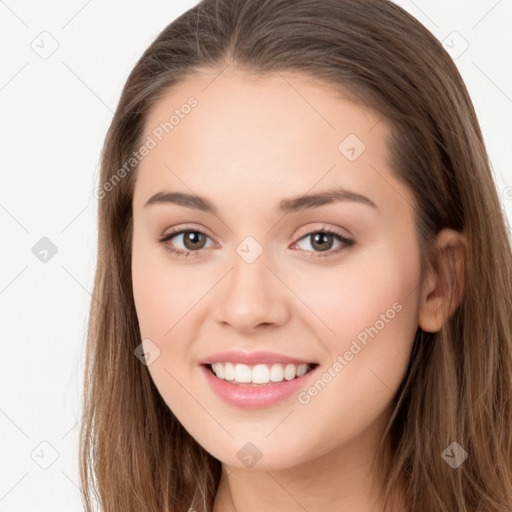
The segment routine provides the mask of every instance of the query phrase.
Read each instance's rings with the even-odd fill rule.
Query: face
[[[289,468],[350,447],[372,447],[388,416],[390,403],[404,377],[418,323],[420,266],[412,193],[392,175],[386,139],[389,131],[380,115],[346,100],[331,88],[305,76],[281,73],[256,79],[234,70],[194,74],[160,100],[147,120],[144,138],[149,149],[138,167],[133,200],[133,293],[145,352],[149,354],[147,368],[163,399],[187,431],[212,455],[232,467],[249,467],[251,455],[261,469]],[[274,378],[267,384],[232,383],[231,368],[239,381]],[[215,376],[204,362],[234,362],[215,366],[223,379]],[[292,379],[296,369],[308,372]],[[204,200],[185,200],[187,194]],[[317,194],[316,198],[296,199]]]

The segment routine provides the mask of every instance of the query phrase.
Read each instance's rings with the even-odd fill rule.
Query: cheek
[[[339,422],[320,419],[310,424],[311,429],[317,429],[313,438],[339,440],[341,436],[355,435],[371,423],[388,407],[406,372],[417,327],[417,280],[419,276],[419,266],[413,257],[407,263],[392,250],[379,251],[379,260],[366,261],[362,260],[348,270],[339,268],[339,279],[331,268],[331,275],[315,280],[315,287],[310,287],[307,297],[308,306],[323,320],[318,323],[321,343],[328,351],[331,359],[311,387],[303,390],[299,400],[309,417],[322,418],[328,409],[330,418],[340,418],[345,433],[340,433]]]
[[[194,293],[194,286],[187,286],[187,280],[175,265],[171,268],[168,259],[160,248],[155,248],[147,244],[135,242],[132,253],[132,284],[135,307],[142,340],[151,340],[151,343],[143,342],[145,351],[157,351],[158,355],[147,368],[152,380],[170,409],[179,418],[187,415],[187,410],[190,406],[190,396],[182,385],[190,378],[187,365],[188,351],[191,341],[194,337],[193,325],[186,313],[198,299],[197,289]]]
[[[363,341],[368,331],[374,324],[380,332],[386,330],[393,324],[395,329],[406,326],[408,330],[416,323],[419,274],[419,262],[413,254],[405,255],[394,248],[390,246],[375,247],[365,253],[359,253],[353,258],[348,258],[337,266],[319,268],[309,273],[305,272],[293,278],[295,284],[294,291],[303,301],[314,315],[318,331],[332,348],[344,349],[345,342],[359,336]]]
[[[171,336],[173,327],[186,313],[198,299],[198,293],[199,281],[189,272],[181,272],[179,266],[170,264],[170,258],[162,247],[156,247],[150,242],[134,240],[132,259],[132,283],[134,300],[141,333],[143,337],[155,338],[163,341]]]
[[[157,346],[159,356],[147,367],[150,375],[170,409],[178,416],[185,413],[190,403],[190,397],[183,387],[183,383],[189,382],[191,370],[196,363],[190,352],[197,334],[200,323],[197,319],[201,297],[208,291],[208,283],[212,279],[207,274],[212,272],[206,270],[198,272],[189,267],[171,262],[169,255],[161,248],[144,241],[140,242],[135,238],[132,254],[132,284],[135,307],[142,340],[148,339]]]
[[[390,244],[382,247],[374,247],[368,256],[362,254],[338,268],[331,267],[324,275],[318,273],[307,281],[301,281],[301,292],[308,306],[322,322],[315,320],[320,341],[327,350],[332,361],[327,367],[318,388],[323,391],[316,396],[317,390],[305,391],[302,403],[316,402],[313,408],[333,407],[341,417],[346,410],[358,411],[356,415],[363,423],[389,403],[399,386],[406,371],[417,327],[417,307],[419,272],[419,259],[415,256],[413,244],[405,252],[396,245]]]

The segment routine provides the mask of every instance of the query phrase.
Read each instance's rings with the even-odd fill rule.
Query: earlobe
[[[453,313],[460,302],[464,285],[464,276],[467,251],[467,239],[464,233],[446,228],[439,232],[436,238],[436,251],[434,261],[431,262],[431,268],[422,288],[420,300],[420,310],[418,322],[420,328],[426,332],[435,332],[439,330]]]

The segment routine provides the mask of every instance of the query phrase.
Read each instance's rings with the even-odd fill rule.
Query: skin
[[[346,100],[328,86],[304,75],[282,73],[256,78],[236,69],[197,72],[164,96],[151,112],[145,128],[145,137],[193,95],[199,104],[143,159],[139,167],[133,197],[133,291],[142,339],[149,339],[161,352],[147,368],[164,400],[192,437],[223,464],[223,478],[215,499],[214,512],[276,510],[291,512],[307,510],[376,512],[383,510],[376,496],[382,484],[369,467],[390,412],[390,404],[405,374],[418,324],[432,332],[439,329],[453,310],[442,274],[432,274],[421,286],[418,243],[414,220],[414,201],[411,191],[392,174],[386,142],[388,128],[379,114]],[[224,403],[209,387],[198,365],[200,359],[223,349],[268,350],[319,362],[321,373],[331,367],[337,356],[346,352],[357,335],[374,324],[396,302],[402,308],[354,358],[307,404],[298,403],[296,395],[266,409],[246,410]],[[370,198],[377,208],[349,200],[284,215],[274,210],[282,199],[326,190],[339,185]],[[208,236],[192,256],[178,258],[157,241],[173,227],[204,230]],[[216,215],[173,204],[144,205],[153,194],[163,191],[177,191],[205,196],[219,209]],[[314,245],[313,237],[321,228],[337,230],[357,243],[335,254],[341,244],[335,237],[324,243],[330,256]],[[356,134],[367,148],[351,162],[337,148],[348,134]],[[247,236],[252,236],[264,251],[253,263],[247,263],[235,250]],[[453,255],[463,250],[464,238],[448,229],[438,235],[438,245]],[[256,465],[248,469],[236,455],[250,441],[263,455]],[[176,235],[167,245],[190,250],[183,235]]]

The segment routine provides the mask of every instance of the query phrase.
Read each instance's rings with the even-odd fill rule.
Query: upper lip
[[[254,351],[250,352],[238,350],[231,350],[214,353],[199,361],[199,363],[204,365],[219,362],[226,362],[239,363],[248,365],[252,365],[260,363],[265,364],[281,363],[298,365],[303,364],[316,364],[314,362],[273,352],[265,351]]]

